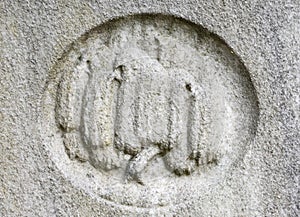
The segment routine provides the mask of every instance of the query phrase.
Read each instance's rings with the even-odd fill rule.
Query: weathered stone
[[[179,1],[150,2],[146,1],[94,1],[86,2],[73,0],[66,2],[43,2],[3,1],[1,11],[1,58],[0,127],[1,157],[0,216],[297,216],[299,212],[299,111],[300,5],[296,1],[286,2],[270,1],[266,2],[200,1],[191,2]]]

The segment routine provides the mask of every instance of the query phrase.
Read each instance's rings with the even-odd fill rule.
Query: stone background
[[[1,29],[0,46],[1,51],[0,94],[0,216],[7,216],[158,216],[162,215],[173,216],[299,216],[299,159],[300,127],[299,123],[300,45],[300,2],[296,0],[242,1],[226,0],[204,1],[179,1],[175,0],[157,1],[103,1],[75,1],[15,1],[5,0],[0,2],[0,25]],[[225,187],[229,195],[216,195],[218,201],[207,201],[205,208],[199,206],[197,201],[191,201],[183,206],[173,207],[168,210],[151,210],[112,205],[89,195],[71,185],[57,169],[45,151],[40,127],[41,117],[42,99],[51,68],[68,48],[74,40],[92,28],[113,18],[142,13],[156,13],[177,16],[201,25],[224,39],[241,59],[249,72],[257,92],[260,109],[260,118],[256,136],[237,172],[243,185],[230,182]],[[247,193],[245,197],[240,186],[245,187]]]

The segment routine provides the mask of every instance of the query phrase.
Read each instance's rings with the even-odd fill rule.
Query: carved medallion
[[[245,67],[225,43],[202,28],[190,23],[171,17],[143,15],[116,20],[100,26],[80,38],[54,68],[55,78],[50,82],[45,109],[52,118],[47,117],[51,125],[48,130],[56,132],[49,149],[66,175],[70,169],[82,179],[82,184],[85,189],[97,186],[97,191],[92,193],[119,204],[142,207],[165,206],[176,201],[176,188],[192,185],[203,189],[217,177],[221,179],[227,171],[231,170],[233,164],[241,159],[255,132],[258,115],[258,107],[255,92]],[[150,196],[155,192],[156,198]],[[67,176],[72,180],[72,175]]]

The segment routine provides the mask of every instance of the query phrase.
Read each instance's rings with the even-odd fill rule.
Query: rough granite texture
[[[299,187],[300,125],[299,121],[300,105],[300,4],[298,0],[241,1],[227,0],[205,1],[148,1],[144,0],[134,1],[75,1],[13,1],[5,0],[0,2],[0,68],[0,216],[299,216]],[[222,175],[211,175],[218,184],[212,184],[209,171],[198,178],[195,174],[181,176],[171,175],[162,184],[174,183],[179,185],[176,196],[167,194],[165,198],[171,197],[169,206],[151,207],[157,195],[147,195],[147,191],[164,195],[164,188],[153,185],[144,186],[139,183],[121,183],[112,192],[116,199],[109,198],[93,187],[98,185],[105,186],[109,184],[109,174],[106,182],[101,183],[97,178],[95,183],[80,179],[84,171],[94,171],[88,176],[101,176],[93,157],[84,163],[77,159],[69,160],[62,141],[55,137],[60,131],[67,130],[52,125],[55,121],[47,109],[55,106],[47,97],[57,90],[48,87],[55,86],[59,74],[54,73],[60,63],[68,65],[69,54],[83,34],[88,36],[92,30],[113,19],[137,14],[159,14],[163,17],[176,17],[199,26],[212,35],[227,44],[225,49],[235,54],[231,57],[239,60],[250,79],[247,78],[249,101],[252,106],[258,105],[258,110],[248,110],[239,118],[229,120],[243,122],[249,116],[257,124],[248,144],[241,144],[243,152],[227,171],[224,162],[216,166]],[[138,206],[122,200],[126,192],[118,196],[118,190],[130,186],[129,192],[146,192],[145,204]],[[135,179],[136,173],[143,171],[143,164],[141,169],[134,168],[129,174]],[[123,151],[127,157],[139,156],[135,151]],[[228,90],[240,88],[233,83],[229,83]],[[193,88],[189,84],[185,87],[193,93]],[[245,125],[246,129],[254,129],[251,124]],[[171,174],[176,173],[169,164]],[[160,67],[155,59],[154,67]],[[93,120],[88,116],[87,124]],[[156,152],[160,153],[165,149],[161,148]],[[152,61],[149,57],[146,64]]]

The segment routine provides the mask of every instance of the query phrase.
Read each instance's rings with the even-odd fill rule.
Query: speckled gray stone
[[[298,0],[284,1],[236,1],[232,0],[200,1],[78,1],[13,1],[5,0],[0,3],[0,67],[0,216],[299,216],[300,106],[300,4]]]

